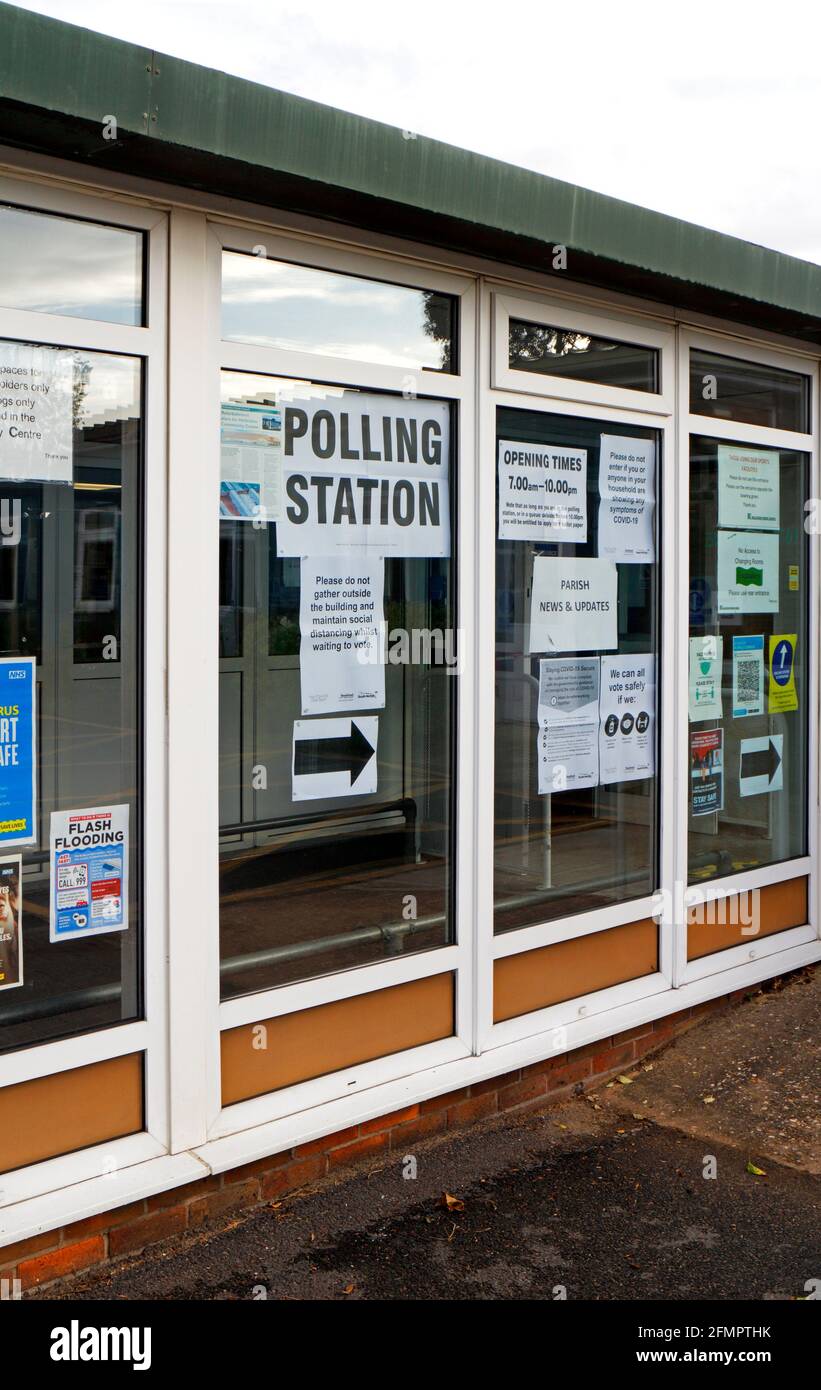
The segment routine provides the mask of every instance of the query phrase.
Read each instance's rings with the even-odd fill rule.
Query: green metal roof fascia
[[[572,250],[815,318],[821,317],[821,267],[813,264],[425,137],[407,139],[401,130],[5,4],[0,4],[0,98],[102,125],[103,117],[114,114],[122,131],[148,136],[151,140],[253,165],[270,174],[288,175],[543,243],[567,245],[572,274]]]

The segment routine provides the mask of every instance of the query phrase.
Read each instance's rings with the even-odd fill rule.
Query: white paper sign
[[[307,398],[281,401],[283,428],[283,503],[277,527],[277,551],[280,556],[329,556],[339,550],[408,557],[447,557],[450,553],[449,482],[449,406],[437,402],[353,393],[343,398]]]
[[[651,654],[601,657],[599,761],[601,784],[606,784],[645,779],[653,776],[655,769],[655,657]]]
[[[718,530],[717,535],[717,549],[718,607],[719,613],[747,613],[778,612],[779,608],[779,536],[774,534]]]
[[[689,639],[689,719],[693,722],[711,719],[721,719],[723,714],[722,699],[723,637],[708,635]]]
[[[309,715],[356,709],[377,709],[385,706],[385,667],[379,647],[379,633],[383,618],[383,559],[340,555],[329,559],[302,558],[300,569],[300,669],[302,714]]]
[[[587,450],[574,449],[503,440],[498,444],[499,539],[529,541],[583,543],[587,540]]]
[[[535,556],[534,560],[530,615],[529,653],[603,650],[612,649],[618,646],[617,595],[617,568],[610,560]]]
[[[741,740],[739,752],[739,791],[741,798],[783,790],[783,735],[766,735]]]
[[[780,476],[779,455],[777,451],[745,448],[734,445],[718,444],[718,526],[724,528],[747,528],[763,531],[778,531],[780,523]]]
[[[72,424],[73,420],[73,355],[66,350],[0,341],[0,479],[19,481],[52,482],[72,482],[73,472]]]
[[[378,716],[358,716],[354,718],[343,718],[296,720],[293,726],[292,801],[347,797],[377,792],[377,776]]]
[[[600,663],[598,658],[541,660],[538,709],[539,729],[537,740],[538,788],[539,794],[554,793],[576,788],[595,786],[598,782],[598,714]]]
[[[601,438],[599,473],[600,504],[598,526],[598,556],[622,563],[653,563],[655,558],[654,523],[655,489],[655,446],[654,441],[603,434]]]

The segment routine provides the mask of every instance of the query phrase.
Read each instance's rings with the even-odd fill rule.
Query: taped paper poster
[[[221,456],[220,519],[269,522],[278,520],[281,504],[281,412],[278,406],[267,404],[246,404],[227,402],[221,405]]]
[[[377,774],[378,716],[358,716],[354,718],[296,720],[293,726],[292,801],[347,797],[377,792]]]
[[[384,560],[380,557],[337,556],[329,559],[303,558],[300,564],[300,670],[302,714],[309,715],[356,709],[377,709],[385,706],[385,668],[379,640],[383,617]]]
[[[20,986],[24,984],[23,961],[22,859],[20,855],[0,857],[0,991]]]
[[[691,767],[691,812],[694,817],[715,813],[724,809],[723,730],[692,731],[690,735]]]
[[[618,625],[617,602],[618,573],[615,564],[610,560],[535,556],[534,560],[530,613],[529,653],[569,652],[613,649],[618,646]]]
[[[603,434],[601,438],[599,473],[600,505],[598,523],[598,553],[600,557],[623,563],[653,563],[655,558],[654,519],[655,497],[655,446],[654,441]]]
[[[655,657],[651,654],[601,657],[599,761],[599,778],[602,785],[653,777],[655,770]]]
[[[795,670],[797,634],[780,634],[769,636],[769,689],[768,693],[770,714],[789,712],[798,709],[798,700],[795,682]]]
[[[587,450],[502,440],[498,444],[499,539],[542,542],[583,543],[587,540]]]
[[[718,607],[721,614],[776,613],[779,609],[779,577],[778,572],[779,536],[774,534],[718,530],[717,535],[718,561]]]
[[[50,821],[50,942],[56,942],[124,930],[128,927],[128,867],[129,805],[116,805],[107,807],[52,813]]]
[[[36,810],[37,778],[36,743],[36,671],[34,657],[0,658],[0,847],[33,844],[37,839]]]
[[[708,635],[689,639],[689,720],[693,722],[710,719],[720,719],[723,712],[722,699],[723,643],[722,636]]]
[[[446,403],[353,393],[342,398],[306,398],[281,402],[283,422],[283,502],[277,529],[277,553],[281,556],[329,556],[339,551],[410,557],[449,557],[450,551],[449,478],[449,407]]]
[[[733,666],[732,681],[732,718],[741,718],[761,715],[764,711],[764,635],[750,635],[733,638],[732,661]]]
[[[777,451],[746,448],[734,445],[718,444],[718,527],[731,529],[746,528],[759,531],[778,531],[780,523],[780,476],[779,455]]]
[[[739,754],[739,790],[741,798],[783,790],[783,735],[766,735],[761,737],[741,740]]]
[[[71,351],[20,343],[0,342],[0,480],[71,483],[73,478],[73,449],[74,359]]]
[[[600,660],[595,658],[541,660],[539,666],[538,735],[537,739],[538,785],[539,795],[598,785],[598,741]]]

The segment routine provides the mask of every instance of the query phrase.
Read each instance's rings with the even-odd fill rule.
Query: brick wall
[[[403,1157],[418,1142],[495,1115],[549,1105],[605,1082],[692,1025],[702,1016],[741,999],[750,991],[742,990],[554,1057],[405,1108],[212,1177],[208,1177],[0,1249],[0,1280],[18,1280],[23,1292],[48,1285],[178,1235],[200,1231],[244,1209],[275,1201],[357,1161],[379,1159],[393,1152]]]

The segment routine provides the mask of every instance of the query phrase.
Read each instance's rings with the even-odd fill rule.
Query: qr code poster
[[[764,635],[747,635],[733,638],[732,687],[733,718],[742,718],[764,713]]]

